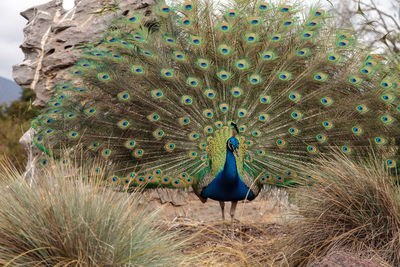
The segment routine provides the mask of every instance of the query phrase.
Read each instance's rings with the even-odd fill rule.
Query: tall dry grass
[[[35,183],[28,184],[15,169],[6,162],[2,161],[0,167],[0,265],[9,266],[176,266],[185,260],[182,253],[183,239],[179,232],[175,231],[171,233],[167,232],[168,228],[156,220],[155,214],[148,214],[140,203],[139,194],[120,193],[95,183],[81,183],[81,173],[73,168],[50,163],[49,167],[42,174],[35,177]]]
[[[311,186],[297,188],[297,200],[300,218],[295,224],[293,237],[290,245],[294,248],[289,258],[292,265],[307,265],[331,251],[343,249],[374,254],[393,266],[400,266],[400,190],[394,179],[383,165],[382,161],[371,156],[367,159],[357,163],[337,154],[334,159],[321,159],[319,163],[320,167],[314,168],[312,172],[316,182]]]

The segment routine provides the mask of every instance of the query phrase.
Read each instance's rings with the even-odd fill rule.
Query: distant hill
[[[22,88],[17,84],[13,81],[2,77],[0,77],[0,104],[5,102],[6,103],[11,103],[11,102],[20,98],[22,92]]]

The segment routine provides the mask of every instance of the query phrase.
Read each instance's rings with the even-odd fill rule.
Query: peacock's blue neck
[[[234,185],[238,183],[239,179],[239,174],[238,176],[236,160],[234,153],[227,149],[226,159],[223,171],[222,170],[222,175],[221,180],[227,185]]]

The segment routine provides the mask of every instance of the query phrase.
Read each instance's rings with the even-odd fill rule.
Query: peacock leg
[[[224,222],[225,218],[225,212],[224,214],[225,202],[223,201],[219,201],[222,213],[222,219]]]
[[[233,223],[236,207],[238,202],[236,201],[232,201],[232,203],[230,213],[231,219]]]

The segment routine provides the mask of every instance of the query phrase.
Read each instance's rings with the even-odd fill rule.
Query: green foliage
[[[0,106],[0,157],[6,156],[13,159],[14,164],[21,168],[25,165],[26,159],[26,154],[23,148],[19,143],[19,140],[25,131],[29,129],[31,120],[38,114],[39,108],[31,106],[34,98],[34,92],[29,89],[24,89],[20,99],[12,102],[10,105],[6,105]]]
[[[77,173],[72,165],[61,166],[54,163],[48,163],[49,168],[37,173],[33,180],[39,181],[31,185],[11,166],[3,161],[0,165],[0,238],[0,265],[38,266],[177,266],[183,259],[180,250],[183,244],[181,235],[178,241],[179,232],[167,233],[164,225],[156,220],[156,214],[150,214],[145,211],[146,206],[140,206],[141,194],[125,194],[94,183],[82,183],[81,171]]]
[[[395,177],[391,176],[378,158],[371,156],[359,163],[355,163],[338,154],[334,160],[320,159],[320,166],[312,171],[315,181],[313,186],[300,188],[297,197],[300,218],[296,223],[292,240],[295,251],[290,255],[291,264],[306,265],[325,255],[332,250],[342,249],[354,251],[373,251],[393,266],[400,266],[400,189],[394,181]]]

